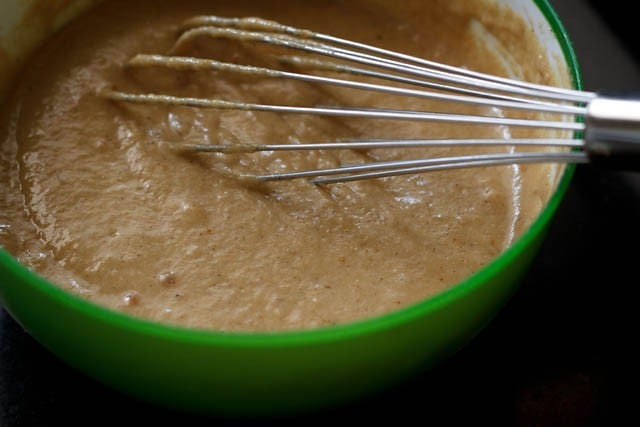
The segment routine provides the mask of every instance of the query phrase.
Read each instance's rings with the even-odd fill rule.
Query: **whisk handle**
[[[592,164],[618,170],[640,171],[640,93],[599,93],[597,97],[590,101],[585,119],[586,130],[585,135],[586,151]]]

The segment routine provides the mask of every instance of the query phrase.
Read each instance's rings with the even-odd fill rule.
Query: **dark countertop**
[[[466,421],[523,426],[536,425],[580,426],[585,425],[616,424],[637,418],[632,409],[638,395],[629,377],[637,369],[629,348],[637,334],[636,302],[629,296],[637,275],[635,250],[628,251],[622,247],[634,248],[640,237],[640,175],[607,172],[581,166],[551,226],[549,236],[517,295],[493,323],[468,347],[441,366],[379,396],[351,406],[297,421],[308,423],[328,424],[341,420],[349,422],[412,418],[425,421],[443,417],[451,422]],[[97,419],[116,424],[133,421],[158,424],[209,425],[221,421],[199,419],[153,407],[122,396],[79,374],[49,354],[0,309],[0,427],[78,424]],[[596,13],[596,9],[606,9],[606,1],[552,0],[573,41],[582,65],[586,89],[613,88],[640,88],[640,47],[631,22],[623,13]]]

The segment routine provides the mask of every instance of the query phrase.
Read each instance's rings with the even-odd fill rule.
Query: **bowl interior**
[[[349,324],[309,331],[275,333],[223,333],[212,331],[196,331],[183,328],[161,325],[134,318],[102,308],[61,290],[21,265],[6,251],[0,249],[0,262],[25,282],[38,287],[61,301],[92,316],[98,316],[131,328],[148,330],[158,334],[179,335],[184,339],[208,339],[238,342],[249,340],[272,342],[275,336],[292,342],[325,338],[335,339],[339,335],[356,334],[370,329],[385,328],[414,316],[439,308],[489,279],[495,272],[505,268],[523,251],[529,246],[548,224],[568,185],[574,168],[559,166],[551,176],[557,184],[557,189],[538,217],[529,228],[510,248],[479,272],[441,294],[435,297],[390,314]],[[4,52],[0,57],[0,95],[8,89],[13,75],[24,59],[43,39],[96,2],[91,0],[77,0],[68,2],[8,2],[0,6],[3,12],[0,19],[0,38]],[[529,1],[513,0],[505,2],[529,22],[541,42],[545,46],[549,61],[561,86],[581,88],[581,83],[578,65],[567,34],[557,16],[546,0]]]

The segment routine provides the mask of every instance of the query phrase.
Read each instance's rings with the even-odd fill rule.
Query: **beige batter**
[[[435,173],[322,187],[299,181],[250,186],[237,179],[235,174],[310,169],[366,161],[451,154],[446,149],[244,154],[240,155],[184,154],[172,147],[177,144],[328,142],[339,138],[426,137],[494,137],[532,135],[511,129],[246,112],[204,110],[182,107],[137,106],[105,100],[95,94],[104,86],[138,93],[150,92],[254,102],[309,106],[339,104],[443,111],[442,106],[424,101],[266,78],[240,77],[219,73],[123,68],[123,64],[136,53],[166,53],[176,39],[180,22],[194,15],[257,16],[354,39],[456,65],[546,83],[553,83],[544,54],[521,20],[506,10],[470,1],[304,1],[284,0],[184,1],[106,1],[47,42],[26,66],[0,121],[1,162],[0,243],[22,262],[61,286],[95,302],[134,315],[172,324],[224,330],[284,330],[324,326],[374,316],[403,307],[449,288],[500,254],[532,221],[551,194],[551,169],[513,166]],[[268,48],[200,38],[181,49],[181,54],[266,66],[277,66]],[[444,106],[462,113],[475,110]]]

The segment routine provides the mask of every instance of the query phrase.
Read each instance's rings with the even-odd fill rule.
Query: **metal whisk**
[[[593,163],[619,169],[640,170],[640,99],[626,94],[610,95],[539,85],[467,70],[303,29],[299,29],[259,18],[227,18],[212,16],[200,16],[184,22],[183,31],[169,55],[139,55],[130,60],[129,65],[138,67],[158,66],[181,70],[211,70],[231,72],[252,76],[279,78],[435,100],[535,112],[559,114],[558,120],[539,120],[402,110],[341,107],[266,105],[205,98],[188,98],[157,94],[135,94],[102,89],[100,95],[113,100],[146,104],[158,104],[218,109],[227,109],[384,119],[415,120],[483,125],[497,125],[562,130],[580,135],[582,139],[422,139],[402,140],[392,139],[358,140],[305,144],[255,145],[184,145],[184,149],[197,152],[246,153],[265,151],[366,149],[453,146],[517,146],[562,147],[572,150],[467,155],[346,165],[337,168],[250,176],[255,181],[269,181],[308,178],[315,183],[333,183],[459,168],[501,165],[517,163]],[[199,37],[219,38],[264,43],[301,51],[316,56],[290,56],[279,59],[300,68],[337,72],[348,75],[369,77],[402,84],[395,86],[221,62],[214,60],[172,55],[185,43]],[[319,55],[338,61],[315,59]]]

